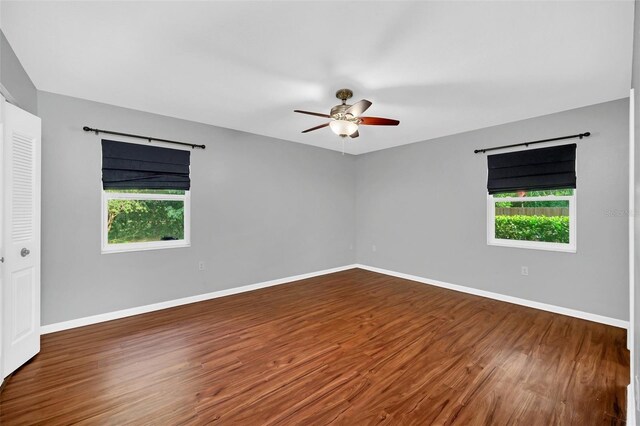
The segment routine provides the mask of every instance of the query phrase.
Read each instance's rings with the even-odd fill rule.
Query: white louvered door
[[[40,346],[40,162],[41,124],[39,118],[15,106],[5,102],[3,122],[3,218],[3,249],[4,263],[2,267],[2,327],[4,361],[2,372],[3,376],[8,375],[39,352]]]

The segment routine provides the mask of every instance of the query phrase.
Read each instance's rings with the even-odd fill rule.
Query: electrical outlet
[[[349,250],[353,250],[354,249],[354,245],[352,244],[349,245]]]
[[[205,270],[205,263],[204,261],[200,261],[198,264],[198,269],[201,271]]]
[[[522,266],[521,269],[521,275],[526,276],[528,276],[528,267],[526,266]]]
[[[377,251],[377,247],[376,245],[372,245],[372,251],[375,252]]]

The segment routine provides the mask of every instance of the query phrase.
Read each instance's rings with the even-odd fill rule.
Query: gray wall
[[[356,197],[357,257],[359,263],[465,286],[602,315],[623,320],[628,320],[628,220],[624,212],[628,207],[628,98],[615,101],[371,153],[357,157]],[[593,136],[578,143],[577,254],[488,246],[486,242],[486,155],[473,153],[473,149],[577,133],[589,130]],[[521,266],[529,266],[529,276],[520,275]],[[617,210],[622,214],[608,215],[606,210]]]
[[[22,66],[1,30],[0,32],[0,83],[9,93],[14,102],[20,107],[34,114],[37,114],[37,92],[34,85]]]
[[[609,215],[607,211],[624,211],[627,207],[628,100],[622,100],[371,153],[355,157],[308,146],[39,91],[38,110],[43,122],[43,198],[42,319],[47,324],[349,264],[355,262],[626,320],[628,316],[627,219],[624,214]],[[100,255],[100,137],[80,130],[85,125],[208,144],[206,150],[192,153],[192,248]],[[594,135],[578,144],[578,254],[486,246],[486,156],[473,154],[472,149],[589,130]],[[520,276],[520,265],[529,266],[529,277]],[[199,260],[206,261],[206,271],[198,271]]]
[[[354,263],[355,175],[354,157],[323,149],[43,92],[38,92],[38,111],[42,121],[42,325],[280,278]],[[208,149],[192,151],[192,247],[186,248],[102,255],[100,251],[101,156],[100,137],[83,131],[82,125],[206,144]],[[199,260],[206,261],[206,271],[198,271]]]

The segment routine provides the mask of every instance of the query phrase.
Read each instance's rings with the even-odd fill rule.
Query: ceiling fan
[[[316,130],[329,126],[334,133],[342,137],[358,138],[359,134],[358,129],[360,125],[373,125],[396,126],[400,123],[398,120],[376,117],[366,117],[360,116],[373,104],[369,101],[364,99],[352,105],[345,102],[353,96],[353,92],[349,89],[341,89],[336,92],[336,97],[342,101],[342,103],[331,108],[330,114],[319,113],[299,110],[294,110],[294,112],[328,118],[332,121],[301,131],[305,133]]]

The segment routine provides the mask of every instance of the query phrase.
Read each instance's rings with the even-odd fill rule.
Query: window
[[[576,252],[576,189],[564,189],[521,191],[488,195],[488,244],[493,245],[559,251]]]
[[[487,191],[488,244],[493,245],[546,250],[572,252],[576,252],[576,143],[543,148],[511,152],[487,156],[488,175]]]
[[[190,191],[180,190],[139,190],[135,189],[117,190],[103,190],[102,212],[103,211],[102,249],[104,253],[167,248],[186,247],[190,246]]]
[[[190,246],[190,152],[154,146],[102,140],[102,252],[107,253],[167,248],[186,247]]]

